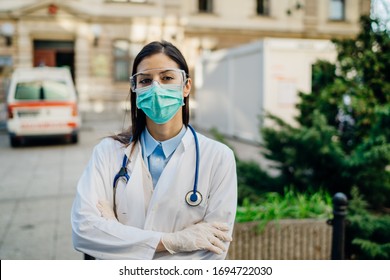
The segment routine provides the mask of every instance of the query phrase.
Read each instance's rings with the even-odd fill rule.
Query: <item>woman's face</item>
[[[137,67],[137,73],[146,71],[147,70],[155,69],[168,68],[175,68],[180,69],[179,65],[176,62],[166,55],[162,53],[158,53],[153,55],[146,57],[141,61]],[[191,79],[188,79],[188,81],[185,85],[183,89],[183,96],[186,97],[189,95],[191,88]]]

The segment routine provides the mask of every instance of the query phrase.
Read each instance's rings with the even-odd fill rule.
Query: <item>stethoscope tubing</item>
[[[190,198],[192,202],[195,202],[197,199],[196,195],[197,195],[198,180],[199,172],[199,144],[198,139],[196,133],[194,129],[191,125],[188,125],[189,128],[192,132],[193,133],[196,147],[196,161],[195,172],[195,176],[194,183],[193,192]]]
[[[128,158],[126,154],[125,154],[123,158],[122,165],[119,172],[118,172],[114,178],[113,185],[113,207],[115,216],[117,219],[116,204],[116,190],[118,182],[119,179],[124,178],[125,182],[129,182],[127,181],[131,178],[130,177],[128,174],[126,167],[128,162]],[[130,144],[132,140],[131,138],[130,142]]]

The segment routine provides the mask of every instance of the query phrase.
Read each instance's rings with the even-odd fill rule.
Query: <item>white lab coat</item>
[[[237,183],[235,159],[233,153],[227,146],[206,137],[198,133],[200,152],[200,160],[198,186],[198,191],[202,194],[203,199],[200,205],[195,207],[189,206],[185,200],[186,194],[193,189],[195,175],[195,142],[191,131],[188,129],[162,173],[154,191],[150,174],[144,163],[139,141],[130,157],[131,146],[126,148],[120,143],[110,138],[104,139],[95,148],[87,167],[78,182],[77,193],[72,210],[71,218],[73,233],[73,242],[76,249],[99,259],[224,259],[227,253],[219,255],[203,250],[187,253],[171,254],[167,252],[154,253],[163,233],[179,231],[190,225],[201,221],[210,222],[224,222],[229,224],[232,233],[235,217],[237,201]],[[116,198],[117,211],[119,222],[115,220],[107,220],[102,217],[96,206],[99,200],[113,201],[113,181],[121,166],[125,152],[129,156],[128,171],[130,178],[126,186],[122,180],[118,182]]]

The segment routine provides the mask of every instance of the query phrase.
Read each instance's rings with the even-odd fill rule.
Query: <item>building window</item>
[[[130,45],[129,41],[125,40],[116,40],[114,43],[113,49],[114,57],[114,80],[119,82],[124,81],[122,82],[129,81],[130,71],[130,67],[131,67],[130,63],[131,59],[130,52]]]
[[[213,11],[213,1],[211,0],[199,0],[198,2],[198,6],[199,12],[206,13],[212,13]]]
[[[257,8],[256,6],[257,15],[269,16],[270,14],[270,0],[256,0]]]
[[[345,0],[330,0],[329,5],[329,19],[332,20],[345,20]]]
[[[6,94],[8,89],[10,78],[11,73],[12,75],[13,64],[13,60],[11,56],[4,55],[0,55],[0,102],[1,102],[6,99]]]
[[[109,0],[112,2],[127,3],[125,2],[134,3],[145,3],[148,1],[146,0]]]

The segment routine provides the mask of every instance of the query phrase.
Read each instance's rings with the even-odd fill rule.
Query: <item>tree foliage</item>
[[[351,194],[352,198],[350,201],[348,209],[348,221],[346,235],[346,257],[350,259],[390,259],[390,215],[386,215],[375,213],[368,211],[368,205],[363,196],[359,192],[357,188],[352,188]]]
[[[299,93],[300,101],[297,106],[300,113],[297,117],[298,126],[289,125],[276,116],[268,115],[275,125],[263,128],[262,133],[267,158],[277,163],[276,168],[280,169],[280,182],[284,185],[292,185],[303,191],[309,188],[326,189],[333,193],[340,191],[348,194],[355,185],[368,201],[371,207],[382,209],[390,206],[390,39],[388,30],[374,28],[378,21],[362,16],[361,23],[361,31],[355,39],[333,40],[338,53],[336,64],[319,60],[313,67],[313,84],[311,93]]]

